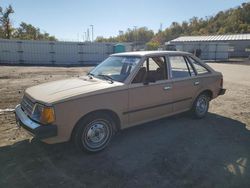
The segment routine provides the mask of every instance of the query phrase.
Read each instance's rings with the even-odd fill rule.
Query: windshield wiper
[[[113,78],[111,76],[102,74],[98,74],[100,75],[96,75],[102,77],[107,80],[108,80],[112,83],[114,83]]]
[[[95,75],[89,72],[87,75],[87,77],[88,75],[90,79],[94,79],[93,78]]]

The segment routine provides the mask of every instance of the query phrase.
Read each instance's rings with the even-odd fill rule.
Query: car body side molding
[[[186,98],[178,100],[171,102],[160,104],[146,107],[132,110],[124,112],[123,113],[124,115],[137,112],[150,109],[160,107],[167,105],[170,105],[175,103],[182,102],[187,100],[191,100],[192,98],[193,97],[189,97],[187,98]]]

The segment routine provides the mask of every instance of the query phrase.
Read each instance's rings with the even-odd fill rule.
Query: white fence
[[[115,43],[110,43],[72,42],[63,42],[41,41],[19,40],[12,40],[0,39],[0,64],[15,64],[38,65],[88,65],[95,64],[99,63],[112,54]]]

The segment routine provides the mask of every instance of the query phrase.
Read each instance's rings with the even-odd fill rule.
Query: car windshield
[[[134,69],[140,60],[141,58],[139,57],[129,56],[111,56],[105,60],[93,69],[89,74],[89,75],[103,79],[109,80],[113,82],[114,81],[123,82]]]

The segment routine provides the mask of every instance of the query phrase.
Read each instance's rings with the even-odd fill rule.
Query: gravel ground
[[[205,119],[197,120],[192,119],[186,113],[145,124],[122,131],[113,140],[109,147],[102,152],[92,155],[76,151],[70,143],[51,145],[46,145],[32,138],[22,130],[16,128],[13,112],[0,112],[0,187],[132,187],[208,187],[250,187],[250,66],[233,64],[209,63],[213,68],[224,73],[224,86],[227,90],[226,94],[212,101],[208,115]],[[49,81],[85,74],[91,67],[77,68],[0,66],[0,109],[13,109],[19,102],[26,87]]]

